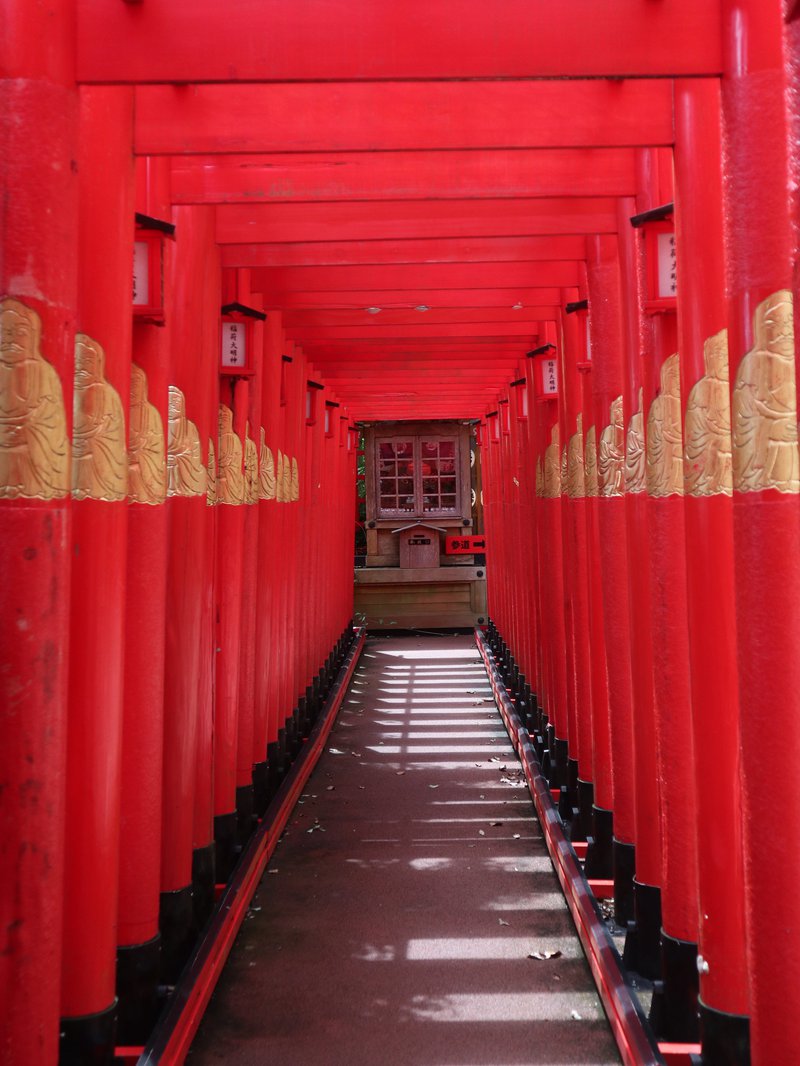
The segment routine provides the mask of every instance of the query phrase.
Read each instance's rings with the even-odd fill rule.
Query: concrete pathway
[[[188,1059],[191,1066],[513,1066],[609,1066],[620,1061],[547,853],[518,764],[494,704],[487,678],[471,637],[398,636],[370,638],[327,747],[263,879]]]

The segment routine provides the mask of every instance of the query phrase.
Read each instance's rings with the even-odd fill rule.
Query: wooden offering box
[[[467,627],[486,620],[485,567],[476,565],[474,555],[447,556],[443,550],[447,535],[475,533],[473,506],[473,470],[477,452],[471,452],[471,425],[443,421],[375,423],[365,428],[366,538],[367,544],[366,567],[355,571],[356,610],[372,628]]]

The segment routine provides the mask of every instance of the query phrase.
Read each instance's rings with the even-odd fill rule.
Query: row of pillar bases
[[[596,806],[592,782],[579,779],[577,760],[570,757],[568,739],[559,737],[492,618],[485,630],[485,638],[499,675],[510,696],[520,720],[529,733],[542,771],[557,799],[557,808],[568,840],[586,843],[584,873],[586,880],[613,880],[614,923],[625,935],[622,963],[625,970],[653,983],[649,1021],[657,1040],[702,1045],[701,1055],[691,1055],[693,1066],[740,1066],[749,1062],[749,1018],[709,1008],[699,996],[699,969],[698,944],[669,936],[662,928],[660,887],[643,883],[636,878],[636,846],[614,838],[613,811]]]
[[[193,852],[192,883],[177,891],[160,894],[159,934],[144,943],[117,949],[117,999],[109,1009],[89,1016],[62,1019],[58,1066],[111,1066],[118,1046],[133,1047],[144,1045],[214,912],[219,888],[231,880],[239,858],[314,727],[355,637],[351,620],[279,731],[277,740],[269,744],[265,759],[253,765],[252,784],[236,789],[236,810],[214,818],[214,842]]]

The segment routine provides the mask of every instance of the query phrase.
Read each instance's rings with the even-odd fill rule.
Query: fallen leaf
[[[500,926],[504,926],[508,927],[510,923],[502,919],[498,919],[498,923]]]
[[[401,776],[405,775],[405,771],[401,770],[395,772],[396,774],[396,776]]]
[[[342,755],[347,753],[343,751],[335,748],[330,748],[328,749],[329,753],[336,755]]]
[[[543,961],[561,957],[562,953],[558,950],[553,951],[536,951],[528,954],[528,958]]]
[[[503,821],[491,821],[493,822],[489,823],[492,827],[498,827],[503,825]]]
[[[362,753],[353,751],[350,754],[354,757],[358,758],[362,757]]]
[[[522,834],[516,833],[514,834],[513,835],[513,839],[520,839]]]
[[[276,869],[270,869],[266,872],[271,875],[278,874],[280,870]]]
[[[432,789],[436,789],[440,786],[437,784],[429,784],[429,788]]]
[[[571,1012],[571,1018],[575,1020],[582,1020],[582,1016],[578,1011],[573,1009]]]
[[[332,791],[335,790],[335,786],[331,785],[330,785],[326,787],[327,792],[328,791]]]
[[[479,830],[478,833],[478,835],[483,836],[485,836],[485,834],[484,830]]]

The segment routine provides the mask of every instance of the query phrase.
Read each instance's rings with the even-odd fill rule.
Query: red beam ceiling
[[[637,189],[634,149],[571,149],[289,154],[180,157],[173,162],[172,195],[174,203],[251,203],[275,201],[310,201],[557,197],[609,197],[633,194]]]
[[[396,0],[350,0],[346,5],[323,0],[196,0],[192,3],[125,3],[106,0],[81,0],[77,7],[77,74],[85,82],[185,82],[425,79],[709,74],[722,70],[718,0],[576,0],[558,4],[550,0],[507,0],[492,4],[482,0],[430,0],[397,4]]]
[[[562,197],[558,198],[521,199],[323,202],[295,203],[222,204],[217,207],[217,240],[221,243],[298,243],[328,241],[358,241],[442,237],[456,238],[460,237],[614,233],[616,229],[616,202],[609,198]]]
[[[379,292],[391,289],[415,290],[424,295],[425,290],[442,289],[482,289],[486,287],[559,287],[579,284],[578,263],[567,261],[546,261],[542,262],[514,263],[393,264],[365,266],[260,268],[252,271],[252,290],[266,293],[289,290],[304,291],[312,290],[333,291],[361,290],[374,293],[367,306],[373,305]]]
[[[672,83],[668,80],[626,81],[514,81],[334,83],[247,85],[140,86],[136,94],[135,150],[139,155],[350,151],[667,145],[673,142]]]
[[[222,267],[250,266],[257,267],[314,266],[397,263],[516,262],[543,260],[583,260],[585,256],[585,237],[581,235],[564,236],[542,236],[496,237],[386,241],[368,241],[318,242],[311,244],[273,244],[261,243],[226,245],[222,248]]]
[[[308,343],[316,341],[358,338],[424,339],[439,337],[489,337],[496,338],[514,336],[519,337],[528,336],[538,330],[539,319],[525,319],[507,322],[430,324],[413,322],[394,325],[369,324],[342,326],[304,326],[286,327],[286,332],[299,343]]]
[[[546,318],[553,318],[550,309],[560,303],[560,290],[552,287],[523,287],[471,289],[414,288],[397,290],[289,291],[274,289],[264,293],[265,309],[306,309],[310,310],[327,309],[362,310],[366,307],[376,305],[384,309],[410,309],[423,304],[433,308],[509,308],[520,302],[526,309],[535,308],[534,313]]]
[[[377,326],[394,326],[414,323],[430,327],[456,323],[483,324],[497,322],[512,322],[539,318],[524,308],[517,310],[507,307],[503,308],[476,309],[468,308],[463,309],[433,308],[425,312],[386,310],[376,314],[371,314],[363,309],[354,310],[332,310],[290,311],[283,314],[282,323],[285,328],[318,327]],[[553,290],[555,294],[554,303],[559,303],[559,290]]]

